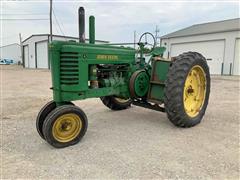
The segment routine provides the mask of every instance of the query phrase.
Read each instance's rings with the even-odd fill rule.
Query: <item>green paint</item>
[[[148,91],[149,85],[149,77],[145,71],[141,71],[143,72],[139,73],[135,79],[134,85],[135,93],[138,97],[142,97],[146,95]]]
[[[53,93],[54,101],[58,102],[78,100],[87,98],[92,97],[99,97],[103,96],[114,95],[126,97],[129,97],[128,87],[127,84],[129,77],[130,68],[133,63],[134,65],[135,57],[135,50],[128,48],[122,48],[110,46],[103,45],[89,44],[85,44],[70,42],[65,42],[55,41],[49,46],[50,53],[51,65],[52,77]],[[96,80],[97,76],[96,66],[97,64],[117,65],[125,65],[127,69],[119,74],[123,77],[116,76],[112,71],[111,76],[109,79],[99,78],[100,83],[102,81],[108,82],[108,86],[104,87],[100,87],[96,89],[91,89],[89,85],[89,80]],[[98,57],[102,57],[99,59]]]
[[[165,61],[153,61],[152,65],[148,65],[143,61],[143,57],[140,53],[140,64],[136,64],[135,55],[136,51],[132,48],[118,47],[109,45],[91,44],[72,42],[53,41],[49,46],[51,66],[53,94],[53,99],[60,105],[60,103],[89,98],[107,96],[113,95],[124,98],[130,98],[129,85],[129,81],[132,74],[138,70],[146,70],[146,72],[142,73],[136,80],[135,88],[138,96],[151,95],[147,98],[162,101],[163,95],[164,83],[168,69],[170,63]],[[161,85],[157,84],[149,83],[149,78],[147,74],[151,75],[150,79],[153,80],[153,75],[158,77],[162,83]],[[91,87],[89,82],[98,80],[98,87]]]
[[[167,79],[167,75],[170,63],[170,61],[163,61],[155,60],[157,61],[153,61],[152,66],[152,71],[150,83],[149,96],[148,98],[151,100],[161,102],[163,101],[164,94],[165,80]]]
[[[151,55],[156,56],[162,56],[164,53],[166,49],[165,47],[155,47],[153,51],[152,50]]]
[[[95,44],[95,17],[94,16],[90,16],[89,19],[89,43],[94,44]]]
[[[96,65],[89,65],[89,80],[97,80],[97,70]]]

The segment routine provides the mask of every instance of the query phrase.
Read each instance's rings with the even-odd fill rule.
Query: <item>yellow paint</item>
[[[196,117],[199,113],[203,105],[205,100],[206,90],[206,75],[203,69],[198,65],[194,65],[196,66],[193,66],[189,73],[185,81],[183,96],[183,99],[185,111],[190,117]]]
[[[70,114],[65,114],[57,118],[53,125],[52,130],[53,137],[58,141],[61,142],[69,142],[76,138],[79,134],[81,130],[82,126],[82,121],[78,115],[73,113],[68,113]]]
[[[96,59],[105,60],[118,60],[118,56],[116,55],[97,55]]]
[[[115,97],[115,100],[121,103],[125,103],[129,101],[129,99],[124,99]]]

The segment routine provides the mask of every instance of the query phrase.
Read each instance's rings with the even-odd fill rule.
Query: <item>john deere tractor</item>
[[[176,126],[185,128],[197,125],[202,119],[208,104],[210,89],[210,80],[209,69],[205,59],[200,53],[194,52],[187,52],[170,59],[163,58],[165,47],[157,47],[155,37],[150,33],[144,33],[137,44],[138,49],[127,47],[130,43],[120,44],[95,44],[95,20],[94,16],[89,16],[89,43],[85,43],[85,19],[84,8],[80,7],[78,11],[79,23],[79,42],[72,42],[54,41],[49,44],[49,53],[51,65],[53,100],[47,103],[40,111],[37,117],[36,124],[37,130],[40,136],[50,144],[57,148],[66,147],[78,143],[85,134],[87,130],[88,122],[87,117],[83,111],[72,103],[74,100],[81,100],[89,98],[100,98],[103,104],[112,110],[124,110],[133,105],[158,111],[166,112],[168,119]]]

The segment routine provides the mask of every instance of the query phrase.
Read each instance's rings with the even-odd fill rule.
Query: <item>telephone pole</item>
[[[134,50],[136,46],[136,31],[134,31]]]
[[[21,53],[22,64],[24,68],[24,63],[25,65],[23,55],[23,51],[22,38],[21,33],[19,33],[20,49]]]
[[[50,0],[50,42],[52,42],[52,0]]]
[[[158,34],[160,31],[157,25],[156,26],[155,33],[156,45],[158,44],[158,40],[160,37],[159,38]]]

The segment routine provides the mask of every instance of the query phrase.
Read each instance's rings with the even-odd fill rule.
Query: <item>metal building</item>
[[[194,51],[199,52],[205,56],[209,65],[211,74],[234,75],[240,75],[240,38],[240,20],[238,17],[237,19],[233,19],[215,22],[206,23],[202,24],[197,24],[175,32],[166,35],[161,37],[161,45],[166,47],[167,51],[165,52],[164,57],[173,57],[187,51]]]
[[[21,48],[19,44],[15,43],[13,44],[11,44],[0,47],[0,58],[2,59],[6,59],[13,60],[14,63],[22,62],[21,52]]]
[[[32,35],[23,41],[23,64],[25,68],[45,68],[49,69],[50,67],[49,59],[48,54],[48,44],[50,39],[50,35],[48,34],[35,34],[37,35]],[[76,37],[64,36],[57,35],[53,35],[53,40],[70,41],[70,40],[77,41],[78,41],[78,38]],[[96,40],[96,43],[108,43],[108,41],[106,41]],[[88,43],[88,39],[86,39],[86,43]]]

